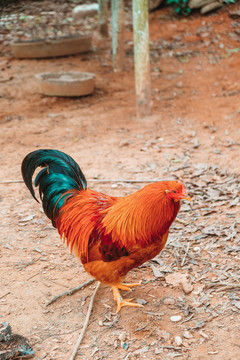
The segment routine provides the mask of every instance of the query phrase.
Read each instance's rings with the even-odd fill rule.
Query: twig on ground
[[[193,327],[190,327],[186,330],[190,331],[198,329],[200,329],[206,325],[208,323],[206,322],[205,322],[201,320],[200,321],[200,322]]]
[[[0,296],[0,300],[1,299],[10,294],[10,292],[5,293],[4,295]]]
[[[141,331],[145,329],[149,324],[148,322],[146,325],[145,323],[145,325],[140,327],[133,331],[136,332]]]
[[[181,350],[183,349],[181,347],[171,346],[165,345],[167,346],[161,346],[162,350],[163,349],[178,350],[176,351]]]
[[[60,333],[50,333],[49,335],[49,333],[44,337],[43,337],[32,344],[34,347],[37,344],[42,344],[43,342],[51,337],[62,336],[68,335],[80,330],[83,327],[81,326],[73,330],[68,332]],[[33,335],[38,335],[35,333],[33,333]]]
[[[38,360],[42,360],[46,358],[47,354],[45,355]]]
[[[185,263],[186,257],[187,257],[190,246],[190,242],[188,242],[186,251],[183,259],[181,265],[182,268],[184,264]]]
[[[190,316],[181,322],[181,324],[189,321],[194,317],[194,314],[191,314]]]
[[[17,267],[18,265],[20,271],[33,264],[37,262],[41,257],[39,257],[37,258],[32,260],[28,262],[24,263],[17,264]]]
[[[216,292],[225,291],[235,289],[240,289],[240,284],[231,284],[229,285],[224,287],[224,286],[219,289],[216,290]],[[235,285],[237,286],[234,286]]]
[[[48,301],[49,302],[45,305],[48,306],[54,302],[61,297],[71,295],[73,294],[82,288],[94,282],[95,280],[96,279],[91,279],[78,286],[68,291],[67,291],[55,296],[55,297]]]
[[[93,306],[94,300],[97,292],[101,283],[99,282],[98,282],[96,287],[91,298],[89,306],[85,320],[84,325],[80,334],[76,345],[70,358],[70,360],[74,360],[77,353],[79,347],[82,341],[88,325],[89,320]]]
[[[173,253],[175,258],[175,262],[178,268],[179,268],[178,253],[175,247]]]
[[[125,360],[127,360],[132,353],[133,352],[129,352],[124,359]]]
[[[5,184],[18,183],[22,183],[25,181],[21,180],[2,180],[1,182],[0,180],[0,184]]]
[[[216,283],[211,282],[211,283],[204,284],[206,288],[221,287],[221,289],[215,290],[218,292],[228,290],[236,289],[240,289],[240,282],[239,284],[235,283],[220,282]]]

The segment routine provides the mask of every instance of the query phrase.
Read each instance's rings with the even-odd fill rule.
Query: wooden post
[[[99,10],[99,31],[102,35],[107,37],[108,35],[108,0],[98,0]]]
[[[112,42],[113,70],[115,71],[119,71],[123,70],[124,60],[125,51],[124,46],[124,0],[111,0],[112,18]]]
[[[151,91],[150,70],[149,47],[149,35],[148,12],[148,0],[133,0],[133,19],[134,41],[134,51],[135,73],[135,81],[136,101],[137,117],[143,117],[151,114],[151,109],[152,105],[151,98]]]

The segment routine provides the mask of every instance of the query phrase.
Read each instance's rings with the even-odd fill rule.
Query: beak
[[[181,198],[191,202],[192,200],[190,196],[186,196],[186,197]]]

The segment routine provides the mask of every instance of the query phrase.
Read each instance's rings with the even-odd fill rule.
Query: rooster
[[[178,181],[163,181],[150,184],[130,195],[123,197],[113,197],[87,188],[87,181],[79,166],[71,157],[60,151],[44,149],[31,152],[24,159],[22,163],[22,176],[34,199],[38,201],[35,195],[32,183],[33,174],[37,167],[42,167],[35,179],[35,187],[39,186],[40,199],[45,213],[66,243],[70,250],[78,256],[87,272],[102,283],[112,287],[118,311],[124,306],[136,306],[141,307],[142,305],[132,302],[132,299],[123,299],[118,289],[127,290],[139,284],[125,284],[121,281],[128,272],[153,258],[162,250],[166,243],[170,227],[179,212],[182,199],[191,201],[182,182]]]

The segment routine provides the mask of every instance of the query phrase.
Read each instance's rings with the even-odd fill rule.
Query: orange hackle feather
[[[56,225],[58,229],[60,236],[64,236],[71,251],[75,250],[76,254],[81,258],[82,257],[88,259],[88,249],[90,236],[98,222],[101,220],[102,216],[101,212],[108,207],[114,202],[113,198],[104,194],[95,192],[90,189],[80,191],[75,191],[73,195],[69,197],[61,209],[61,211],[56,221]]]
[[[140,190],[126,197],[111,197],[101,193],[88,189],[80,192],[76,191],[68,198],[62,207],[57,219],[55,219],[59,234],[65,238],[68,246],[70,246],[71,251],[75,251],[80,258],[84,257],[88,261],[88,254],[90,243],[91,233],[97,228],[103,242],[111,236],[112,243],[117,243],[130,248],[137,245],[141,247],[145,247],[165,233],[168,229],[175,218],[180,207],[180,202],[174,203],[169,201],[165,194],[165,190],[170,188],[171,182],[158,182],[147,186]]]
[[[102,221],[103,227],[105,227],[107,232],[111,232],[113,241],[120,241],[125,245],[133,246],[138,245],[144,247],[152,241],[152,237],[159,236],[165,233],[175,218],[180,207],[180,203],[175,204],[169,201],[166,197],[165,191],[169,186],[171,182],[158,182],[146,186],[140,190],[126,197],[118,198],[118,199],[115,205],[105,211],[106,215]]]

